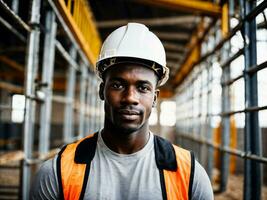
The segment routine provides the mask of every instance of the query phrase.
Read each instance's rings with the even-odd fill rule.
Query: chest
[[[131,157],[114,157],[106,155],[102,152],[97,151],[95,156],[91,164],[90,172],[87,186],[85,194],[85,199],[91,199],[124,200],[134,200],[138,199],[140,200],[145,199],[162,200],[162,193],[160,183],[159,171],[156,165],[154,151],[153,151],[145,156]]]

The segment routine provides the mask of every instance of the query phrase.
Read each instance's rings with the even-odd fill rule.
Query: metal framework
[[[257,36],[256,17],[264,12],[266,13],[267,3],[265,0],[256,6],[256,1],[248,1],[244,0],[239,3],[240,11],[239,23],[235,27],[228,29],[225,21],[218,21],[214,28],[210,29],[206,35],[201,47],[201,56],[191,72],[177,89],[176,93],[177,109],[177,122],[176,127],[177,139],[182,145],[187,146],[191,143],[191,148],[197,148],[196,144],[200,144],[200,149],[195,149],[196,152],[200,152],[207,150],[208,156],[203,158],[203,154],[199,153],[198,156],[200,161],[207,166],[208,174],[212,177],[212,170],[215,166],[215,162],[213,157],[214,151],[219,151],[221,163],[220,167],[220,174],[219,191],[224,191],[226,188],[230,167],[235,161],[231,161],[232,156],[236,156],[244,159],[244,176],[243,199],[261,199],[262,177],[262,164],[267,164],[267,157],[262,156],[262,143],[261,128],[259,122],[259,111],[267,111],[267,105],[258,106],[258,84],[257,76],[262,70],[267,68],[267,61],[257,64]],[[245,102],[240,109],[234,109],[233,102],[233,87],[241,81],[243,81],[244,96]],[[245,128],[238,130],[239,141],[233,134],[237,132],[234,118],[239,114],[244,114]],[[231,42],[237,34],[241,34],[243,39],[243,46],[233,52]],[[235,60],[244,58],[243,71],[233,77],[234,64]],[[219,141],[214,141],[215,134],[218,129],[221,137]],[[215,124],[216,120],[221,119],[220,126],[215,129]],[[225,6],[230,14],[232,11],[230,6]],[[222,33],[212,30],[218,30],[221,25]],[[221,68],[222,76],[218,75],[219,68]],[[220,103],[221,102],[220,108],[213,106]],[[228,20],[227,17],[222,17],[222,20]],[[235,98],[241,98],[242,93]],[[217,98],[221,92],[221,99]],[[244,130],[244,134],[240,133]]]
[[[0,16],[0,23],[5,29],[11,33],[14,40],[18,40],[25,46],[22,51],[26,56],[25,66],[16,62],[7,56],[1,54],[0,61],[7,69],[24,74],[25,80],[25,84],[18,85],[8,81],[0,81],[1,96],[0,101],[0,117],[2,112],[7,112],[11,113],[14,109],[10,103],[1,103],[9,100],[5,98],[2,100],[2,93],[9,94],[23,94],[26,98],[24,119],[23,126],[23,152],[16,153],[12,160],[17,161],[23,158],[21,169],[22,173],[19,197],[21,199],[29,199],[30,182],[32,178],[33,166],[39,164],[56,153],[59,149],[52,149],[55,142],[53,138],[59,137],[61,141],[70,142],[99,130],[102,126],[103,120],[103,104],[99,102],[97,93],[99,81],[93,73],[92,69],[101,44],[88,6],[86,1],[81,0],[77,1],[48,1],[32,0],[29,12],[31,17],[29,23],[24,22],[18,13],[19,1],[13,0],[11,6],[0,0],[0,8],[5,11],[6,15],[12,19],[12,24],[4,17]],[[61,126],[56,130],[62,130],[62,134],[57,133],[53,133],[55,126],[55,120],[60,120]],[[64,71],[56,62],[60,57],[61,61],[66,63]],[[58,73],[69,74],[65,79],[57,79]],[[59,85],[58,81],[65,81],[65,87],[55,87]],[[64,30],[63,40],[61,34],[57,34],[58,29]],[[40,9],[42,5],[45,10],[44,15],[40,15]],[[10,162],[1,156],[1,164]],[[55,119],[55,115],[62,113],[60,119]],[[10,142],[5,140],[3,144],[7,144]],[[44,43],[39,42],[42,38]],[[25,32],[29,35],[25,37]],[[18,24],[20,29],[16,28]],[[39,54],[43,51],[43,55]]]
[[[267,8],[267,0],[256,6],[255,1],[247,0],[239,0],[240,14],[239,23],[233,28],[229,27],[230,14],[234,5],[223,4],[222,10],[218,5],[209,2],[192,0],[188,1],[156,1],[145,1],[151,4],[179,9],[183,8],[212,16],[221,17],[221,21],[212,21],[207,27],[202,20],[188,47],[190,50],[188,56],[184,61],[183,68],[173,81],[174,85],[178,86],[176,91],[177,111],[177,121],[176,125],[177,141],[183,146],[190,146],[197,152],[199,160],[207,166],[208,174],[212,177],[215,164],[214,151],[221,151],[220,181],[219,190],[224,191],[227,185],[232,155],[244,159],[244,199],[261,199],[262,175],[261,164],[267,164],[267,157],[262,156],[261,137],[261,132],[258,115],[259,111],[267,110],[267,105],[258,106],[258,87],[257,74],[267,67],[267,60],[257,65],[256,36],[256,25],[255,18]],[[12,156],[14,161],[23,159],[22,165],[21,190],[21,199],[29,199],[28,195],[33,166],[39,164],[59,150],[53,148],[55,134],[65,143],[73,141],[100,129],[103,124],[103,104],[98,98],[98,89],[99,81],[92,71],[99,49],[100,41],[91,17],[86,1],[59,0],[55,1],[51,0],[42,1],[38,0],[32,0],[30,10],[31,16],[29,24],[19,16],[19,0],[13,0],[11,6],[0,0],[0,8],[6,13],[5,18],[0,14],[0,24],[23,46],[22,50],[26,58],[25,65],[15,62],[7,56],[1,54],[0,61],[5,67],[18,73],[24,73],[25,84],[21,84],[0,80],[0,118],[14,110],[11,104],[11,98],[6,97],[15,94],[23,94],[26,98],[23,128],[23,149]],[[246,104],[237,110],[232,108],[232,86],[240,80],[244,81],[244,96]],[[231,143],[236,129],[233,118],[239,114],[243,114],[245,118],[244,136],[242,138],[244,145],[240,147]],[[245,45],[237,51],[230,54],[232,38],[242,32]],[[232,76],[232,63],[244,56],[244,71],[236,76]],[[216,119],[221,119],[220,125],[217,130],[221,133],[219,142],[213,140],[216,129],[214,125]],[[101,22],[98,27],[111,27],[124,21]],[[157,20],[145,19],[152,25],[156,26],[163,23],[168,19]],[[169,42],[164,45],[171,50],[180,50],[180,46]],[[173,91],[165,90],[161,95],[169,98],[173,95]],[[62,125],[55,129],[53,122],[58,119]],[[68,75],[60,79],[63,83],[59,83],[57,77],[59,73]],[[173,18],[169,23],[180,24],[180,20]],[[45,8],[44,16],[40,15],[41,5]],[[216,101],[220,103],[220,108],[212,108]],[[221,69],[223,76],[218,76],[218,64]],[[1,157],[0,164],[8,161]],[[63,32],[63,37],[57,34],[59,30]],[[176,35],[177,39],[185,37],[182,35]],[[221,89],[221,98],[217,100],[219,93]],[[64,64],[59,66],[57,59]],[[162,38],[167,36],[162,32]],[[82,23],[83,16],[86,22]],[[90,27],[89,31],[83,28]]]

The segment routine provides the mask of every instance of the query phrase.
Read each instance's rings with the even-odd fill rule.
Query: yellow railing
[[[101,46],[101,42],[98,31],[96,27],[92,12],[86,0],[56,0],[57,5],[61,14],[80,45],[85,54],[91,63],[91,64],[95,65]]]

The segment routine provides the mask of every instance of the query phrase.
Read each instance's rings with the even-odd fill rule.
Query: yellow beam
[[[179,10],[181,11],[197,13],[206,15],[219,17],[221,14],[221,7],[217,4],[210,2],[206,1],[194,0],[138,0],[139,2],[161,7],[174,10]]]
[[[190,50],[185,60],[178,70],[176,75],[172,82],[173,85],[176,86],[180,84],[183,80],[190,72],[193,68],[200,58],[200,42],[201,38],[203,38],[205,28],[203,19],[201,20],[199,24],[195,33],[193,33],[189,43],[188,42],[187,48],[190,49]]]
[[[200,56],[200,45],[196,45],[190,53],[187,58],[183,65],[180,67],[180,71],[179,69],[178,72],[175,77],[175,85],[179,84],[190,72],[193,68],[195,64],[199,60]]]
[[[222,7],[221,25],[222,32],[222,36],[225,37],[228,35],[229,31],[229,8],[228,3],[224,3],[224,5]]]
[[[55,0],[56,4],[61,14],[68,26],[72,32],[75,38],[87,57],[91,64],[95,65],[101,46],[101,42],[98,31],[96,27],[94,19],[89,6],[85,0],[68,1],[67,4],[65,0]],[[72,10],[72,5],[73,7],[73,13]]]

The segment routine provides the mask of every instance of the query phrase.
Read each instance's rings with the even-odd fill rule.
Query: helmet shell
[[[135,63],[142,64],[153,69],[158,74],[159,78],[159,85],[163,85],[167,81],[169,72],[168,68],[166,66],[166,56],[164,48],[161,42],[157,36],[148,29],[145,25],[137,23],[128,23],[127,25],[119,28],[114,31],[107,37],[102,46],[100,53],[99,58],[96,64],[96,69],[98,74],[102,79],[102,74],[106,69],[115,64],[121,63],[122,61],[125,62]]]

